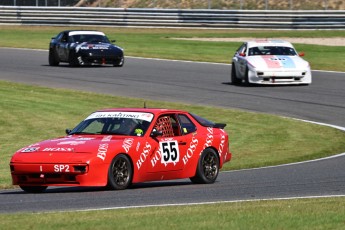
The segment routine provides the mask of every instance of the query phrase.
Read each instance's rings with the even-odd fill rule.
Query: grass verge
[[[257,201],[233,203],[224,203],[201,205],[177,206],[110,210],[104,211],[41,213],[0,214],[0,221],[3,229],[18,229],[22,230],[29,229],[109,229],[182,229],[243,229],[247,230],[256,229],[279,229],[283,230],[296,229],[311,229],[315,230],[320,229],[344,229],[345,223],[345,197],[340,197],[336,198],[310,199],[281,200],[273,201]]]
[[[231,151],[233,155],[233,160],[225,165],[223,170],[240,169],[280,164],[319,158],[339,153],[345,152],[345,133],[335,129],[271,115],[246,112],[235,110],[211,107],[205,107],[186,104],[171,103],[158,101],[145,101],[151,107],[171,108],[187,110],[214,121],[227,123],[226,130],[229,134]],[[130,98],[125,98],[70,90],[54,89],[0,81],[0,109],[1,113],[0,120],[0,125],[3,131],[0,137],[0,144],[2,155],[0,163],[0,188],[11,188],[9,165],[10,158],[15,151],[22,147],[42,140],[64,135],[65,128],[72,128],[92,112],[99,109],[113,107],[142,107],[145,100]]]
[[[130,56],[148,57],[181,60],[201,61],[223,63],[230,63],[233,55],[242,42],[221,42],[174,40],[170,38],[234,38],[238,37],[263,38],[277,38],[282,37],[305,38],[316,38],[345,37],[345,30],[314,30],[302,31],[298,30],[294,31],[260,30],[211,30],[189,29],[171,29],[127,28],[110,28],[106,27],[102,28],[68,27],[51,27],[31,26],[0,26],[0,47],[34,48],[48,50],[48,46],[51,38],[63,30],[80,29],[94,29],[104,31],[110,39],[117,39],[116,43],[125,49],[125,55]],[[312,69],[339,71],[345,71],[345,46],[329,46],[298,44],[294,44],[298,52],[306,52],[305,59],[310,62]]]
[[[38,213],[0,214],[0,220],[2,229],[64,229],[68,228],[79,229],[131,229],[135,228],[146,229],[162,229],[162,222],[166,228],[175,229],[343,229],[345,224],[345,198],[326,198],[324,199],[311,199],[276,201],[262,201],[193,206],[165,207],[84,212],[58,213]],[[246,113],[241,111],[152,101],[148,103],[154,107],[161,107],[185,109],[216,121],[229,123],[226,129],[230,136],[230,146],[234,155],[233,161],[225,165],[224,170],[265,166],[317,158],[345,151],[345,140],[343,132],[329,128],[265,114]],[[64,135],[64,128],[74,126],[92,111],[105,107],[142,106],[144,101],[138,99],[124,98],[74,91],[52,89],[4,82],[0,82],[0,126],[3,132],[0,138],[0,188],[11,188],[8,164],[13,152],[23,146],[44,139]],[[118,39],[117,43],[125,49],[126,55],[148,57],[229,63],[234,52],[241,43],[235,42],[204,42],[171,40],[175,37],[251,37],[255,38],[276,37],[345,37],[345,31],[264,31],[242,30],[190,30],[101,28],[112,39]],[[47,49],[50,38],[63,29],[75,29],[77,28],[47,27],[38,27],[0,26],[0,47],[13,47]],[[303,51],[307,53],[306,59],[317,69],[345,71],[345,47],[335,47],[295,44],[298,51]],[[337,62],[332,61],[337,57]]]

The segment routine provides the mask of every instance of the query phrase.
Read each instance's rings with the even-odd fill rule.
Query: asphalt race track
[[[230,65],[157,60],[127,57],[124,67],[116,68],[107,66],[72,68],[64,64],[57,67],[48,66],[48,51],[43,51],[0,48],[0,80],[4,80],[53,87],[75,89],[100,93],[157,100],[244,109],[250,111],[262,112],[303,119],[345,127],[345,73],[313,71],[313,83],[309,86],[282,86],[268,87],[256,86],[248,87],[230,85]],[[246,200],[315,196],[345,195],[345,156],[340,155],[332,158],[297,164],[266,168],[225,172],[220,173],[217,182],[211,185],[196,185],[187,180],[157,182],[138,184],[124,191],[109,191],[97,188],[57,187],[49,188],[44,194],[27,194],[18,189],[0,191],[0,213],[20,212],[25,211],[35,212],[65,210],[74,210],[154,205]]]

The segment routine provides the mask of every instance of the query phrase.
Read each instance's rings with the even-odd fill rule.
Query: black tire
[[[215,150],[208,148],[203,151],[199,159],[197,168],[195,176],[189,179],[194,183],[205,184],[210,184],[215,182],[217,178],[219,171],[219,159],[218,155],[215,151]]]
[[[21,189],[28,193],[40,193],[46,190],[48,186],[20,186]]]
[[[68,59],[69,63],[70,66],[73,67],[79,66],[79,63],[77,59],[77,56],[74,51],[70,51]]]
[[[52,66],[58,66],[59,64],[59,62],[58,57],[57,57],[55,52],[53,51],[55,50],[50,49],[49,52],[49,59],[48,57],[49,65]]]
[[[119,61],[116,62],[112,65],[115,67],[122,67],[124,64],[124,59],[125,61],[124,57],[121,57]]]
[[[244,83],[246,86],[250,86],[249,77],[248,78],[248,73],[249,71],[247,66],[244,79]]]
[[[133,170],[132,165],[130,160],[127,156],[123,154],[118,154],[112,161],[109,167],[108,172],[108,183],[107,187],[110,189],[115,190],[123,190],[125,189],[131,184],[133,176]]]
[[[236,72],[235,65],[236,64],[232,63],[231,72],[231,84],[236,85],[240,84],[241,82],[241,80],[237,78]]]

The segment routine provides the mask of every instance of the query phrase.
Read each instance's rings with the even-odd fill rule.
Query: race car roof
[[[84,34],[91,35],[100,35],[104,36],[106,35],[102,32],[98,31],[85,31],[81,30],[79,31],[69,31],[69,36],[78,35],[86,35]]]
[[[164,112],[179,113],[188,113],[187,111],[171,109],[157,108],[107,108],[109,109],[104,109],[96,111],[97,112],[139,112],[148,113],[159,114]]]
[[[255,39],[257,40],[248,41],[247,44],[248,48],[252,47],[263,46],[280,46],[289,47],[293,48],[292,44],[289,42],[283,40],[275,39]]]

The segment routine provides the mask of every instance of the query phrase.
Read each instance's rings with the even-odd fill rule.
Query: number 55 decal
[[[178,161],[179,163],[179,150],[177,140],[173,141],[160,142],[160,150],[162,155],[161,159],[161,163],[165,164],[165,165],[169,163],[174,163],[174,166]]]

